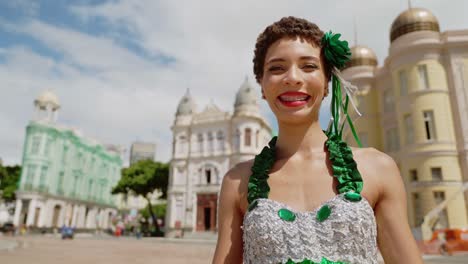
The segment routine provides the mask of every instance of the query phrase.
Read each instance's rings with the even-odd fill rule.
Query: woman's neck
[[[289,158],[295,154],[299,154],[301,156],[309,156],[309,154],[320,152],[325,152],[325,148],[324,144],[327,139],[327,137],[320,126],[318,120],[304,126],[300,126],[293,124],[279,124],[279,131],[276,146],[277,159]]]

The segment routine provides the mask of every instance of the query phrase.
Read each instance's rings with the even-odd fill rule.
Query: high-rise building
[[[60,106],[57,96],[51,91],[46,90],[34,101],[35,107],[35,116],[26,127],[26,135],[24,144],[21,175],[18,189],[14,220],[16,226],[25,225],[29,227],[52,228],[64,225],[70,225],[77,228],[109,228],[111,217],[116,214],[115,198],[111,194],[111,189],[120,180],[120,170],[122,166],[121,152],[118,147],[101,144],[95,140],[84,136],[78,130],[62,126],[57,123],[57,117]]]
[[[148,159],[154,161],[155,159],[156,144],[152,143],[142,142],[135,142],[131,144],[130,157],[130,164],[132,164],[140,160],[146,160]]]
[[[179,103],[172,128],[173,134],[173,145],[172,158],[170,162],[170,173],[167,203],[166,224],[166,236],[175,236],[175,229],[180,228],[188,232],[216,230],[217,226],[217,216],[218,196],[223,176],[231,167],[240,162],[251,159],[268,143],[272,136],[272,131],[268,123],[260,114],[256,91],[249,83],[247,79],[241,86],[236,96],[233,114],[220,110],[212,101],[202,112],[197,112],[196,105],[193,98],[188,91]]]
[[[461,192],[463,184],[468,181],[468,30],[452,30],[440,32],[438,19],[429,11],[422,8],[409,8],[398,16],[391,25],[389,54],[385,59],[382,66],[377,66],[377,58],[373,51],[367,47],[360,45],[352,47],[352,59],[342,72],[345,78],[358,86],[359,90],[355,99],[363,116],[358,118],[353,114],[358,133],[364,145],[374,147],[389,154],[397,163],[406,186],[407,194],[409,222],[416,234],[423,221],[424,216],[442,201],[447,200],[448,204],[438,215],[437,224],[430,228],[455,228],[467,226],[467,197]],[[348,143],[354,142],[352,135],[349,131],[346,135]]]

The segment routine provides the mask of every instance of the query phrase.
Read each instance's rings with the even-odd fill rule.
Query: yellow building
[[[359,90],[354,99],[363,115],[358,119],[354,113],[355,123],[364,146],[374,147],[392,156],[399,167],[407,189],[409,222],[418,238],[418,231],[425,215],[439,203],[446,199],[451,200],[445,210],[440,213],[438,221],[434,228],[451,227],[449,228],[468,227],[467,205],[468,201],[466,194],[455,195],[468,180],[468,30],[457,30],[440,32],[438,20],[430,11],[420,8],[410,8],[399,15],[391,25],[389,54],[381,67],[377,65],[377,59],[372,49],[359,45],[352,47],[352,59],[343,71],[344,78],[358,86]],[[352,144],[352,134],[346,131],[346,140]]]

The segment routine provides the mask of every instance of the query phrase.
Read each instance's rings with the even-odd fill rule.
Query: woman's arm
[[[237,168],[239,164],[224,176],[221,188],[218,210],[218,240],[212,264],[219,264],[224,263],[241,264],[242,262],[243,247],[242,238],[242,232],[241,228],[243,220],[239,204],[240,198],[239,191],[240,179]]]
[[[379,167],[374,173],[380,173],[380,194],[374,210],[376,215],[378,235],[378,243],[380,251],[384,259],[386,264],[407,263],[418,264],[423,262],[418,248],[410,229],[407,219],[407,208],[405,188],[398,168],[392,158],[380,152],[376,156],[378,162],[374,163]]]

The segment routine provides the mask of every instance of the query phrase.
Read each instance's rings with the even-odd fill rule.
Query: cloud
[[[128,148],[133,140],[155,141],[157,145],[157,158],[166,162],[170,157],[171,127],[178,102],[188,87],[201,109],[212,99],[223,110],[232,111],[236,92],[247,74],[253,85],[252,64],[253,47],[257,36],[265,26],[287,15],[295,15],[317,22],[321,28],[343,33],[343,37],[353,42],[353,17],[357,18],[359,43],[363,43],[375,50],[381,65],[389,47],[388,32],[393,19],[405,8],[406,2],[377,0],[347,1],[343,0],[325,1],[213,1],[159,1],[113,0],[94,4],[86,2],[69,6],[70,19],[76,23],[54,23],[40,19],[41,4],[32,5],[27,19],[1,21],[0,30],[17,42],[0,43],[0,78],[2,82],[1,95],[5,102],[0,105],[0,118],[8,127],[0,131],[0,157],[7,163],[20,163],[25,126],[32,116],[34,99],[43,89],[52,88],[59,96],[62,106],[59,118],[64,124],[80,127],[86,135],[105,143],[116,143]],[[431,0],[427,1],[413,1],[414,6],[426,6],[440,19],[442,29],[465,28],[468,22],[463,10],[468,10],[467,1],[451,1],[451,6],[442,1]],[[322,103],[321,120],[323,125],[329,117],[329,98]],[[273,125],[274,120],[266,105],[262,102],[262,110]],[[54,56],[36,48],[37,42]],[[85,30],[99,27],[101,31]],[[20,5],[29,3],[21,0]],[[69,24],[80,24],[73,27]]]

